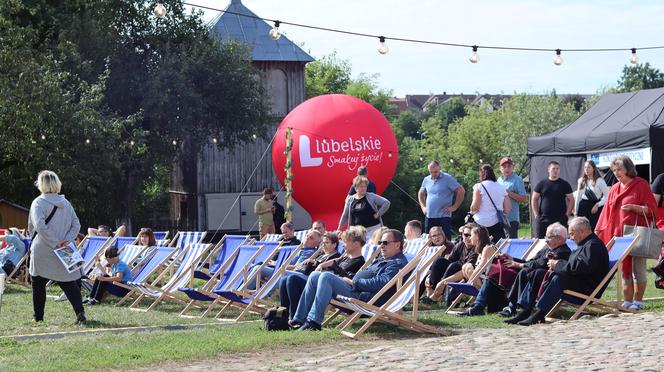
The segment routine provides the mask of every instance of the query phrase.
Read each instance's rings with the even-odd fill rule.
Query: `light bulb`
[[[133,140],[131,140],[130,143],[131,146],[134,146],[135,145],[135,141]]]
[[[424,159],[421,155],[419,158],[420,161],[423,161]]]
[[[388,157],[392,157],[392,153],[390,151],[388,154]]]
[[[252,136],[253,139],[256,139],[257,137],[256,133],[255,135],[254,133]]]
[[[630,61],[631,64],[637,64],[638,62],[638,58],[636,52],[636,48],[632,48],[631,50],[632,54],[629,61]]]
[[[172,143],[173,146],[176,146],[177,145],[177,141],[175,140],[173,140]]]
[[[561,65],[563,62],[563,60],[561,56],[561,51],[560,49],[556,49],[556,56],[553,63],[557,66]]]
[[[379,38],[380,44],[378,48],[378,52],[383,55],[388,53],[389,52],[389,48],[388,47],[385,43],[385,38],[384,36],[380,36]]]
[[[214,138],[212,139],[213,143],[217,144],[218,141],[217,138]]]
[[[41,135],[41,139],[44,140],[46,139],[46,136],[45,135]]]
[[[91,140],[90,139],[86,139],[85,142],[86,144],[90,144],[91,142]]]
[[[157,18],[163,18],[166,16],[167,12],[167,11],[162,2],[158,2],[155,7],[154,9],[154,13]]]
[[[279,30],[280,22],[278,20],[274,22],[274,26],[269,32],[269,34],[270,38],[276,41],[277,40],[281,37],[281,31]]]
[[[476,45],[472,47],[472,53],[470,57],[469,56],[469,61],[472,63],[476,63],[480,60],[479,56],[477,52],[478,47]]]

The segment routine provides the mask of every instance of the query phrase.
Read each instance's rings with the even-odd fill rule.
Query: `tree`
[[[623,68],[622,75],[619,79],[617,90],[620,92],[628,92],[646,89],[650,89],[664,87],[664,74],[657,69],[650,66],[648,62],[644,64],[638,64],[634,66],[626,66]]]
[[[392,92],[388,90],[380,89],[377,84],[378,74],[370,75],[362,73],[355,79],[353,79],[347,87],[345,93],[352,96],[359,98],[371,104],[384,115],[389,119],[393,118],[394,114],[394,105],[389,102]]]
[[[331,54],[327,55],[316,61],[308,63],[305,68],[306,99],[311,98],[319,95],[344,93],[351,80],[351,65],[349,61],[338,58],[336,51],[333,51]]]

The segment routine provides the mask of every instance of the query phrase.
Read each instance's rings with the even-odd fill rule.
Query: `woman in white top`
[[[589,160],[584,163],[583,175],[578,181],[578,186],[577,190],[574,194],[575,200],[575,215],[588,218],[594,231],[602,209],[608,197],[609,189],[606,183],[600,174],[596,165],[593,160]]]
[[[470,208],[470,212],[473,216],[475,222],[481,226],[487,228],[492,242],[495,243],[500,239],[505,238],[505,233],[498,216],[498,212],[505,214],[509,213],[511,206],[506,189],[502,185],[497,182],[495,174],[491,166],[487,164],[480,166],[480,183],[473,185],[473,198]]]

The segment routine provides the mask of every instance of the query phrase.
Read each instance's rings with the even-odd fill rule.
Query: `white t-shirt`
[[[486,180],[481,183],[476,184],[473,186],[473,190],[479,190],[481,195],[481,199],[479,211],[473,216],[476,223],[486,227],[490,227],[496,225],[499,221],[496,212],[496,208],[501,211],[503,211],[503,203],[504,199],[507,195],[507,191],[502,185],[494,181]],[[488,191],[496,207],[494,207],[486,193]]]

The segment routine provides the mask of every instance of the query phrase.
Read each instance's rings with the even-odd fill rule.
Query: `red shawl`
[[[627,186],[621,189],[621,184],[618,182],[611,187],[607,200],[599,218],[595,231],[602,241],[606,244],[610,241],[613,236],[622,236],[622,228],[624,224],[631,225],[645,226],[646,222],[642,214],[638,215],[634,213],[621,210],[621,206],[628,204],[632,204],[645,206],[657,216],[657,206],[654,197],[647,181],[640,177],[635,177]]]

